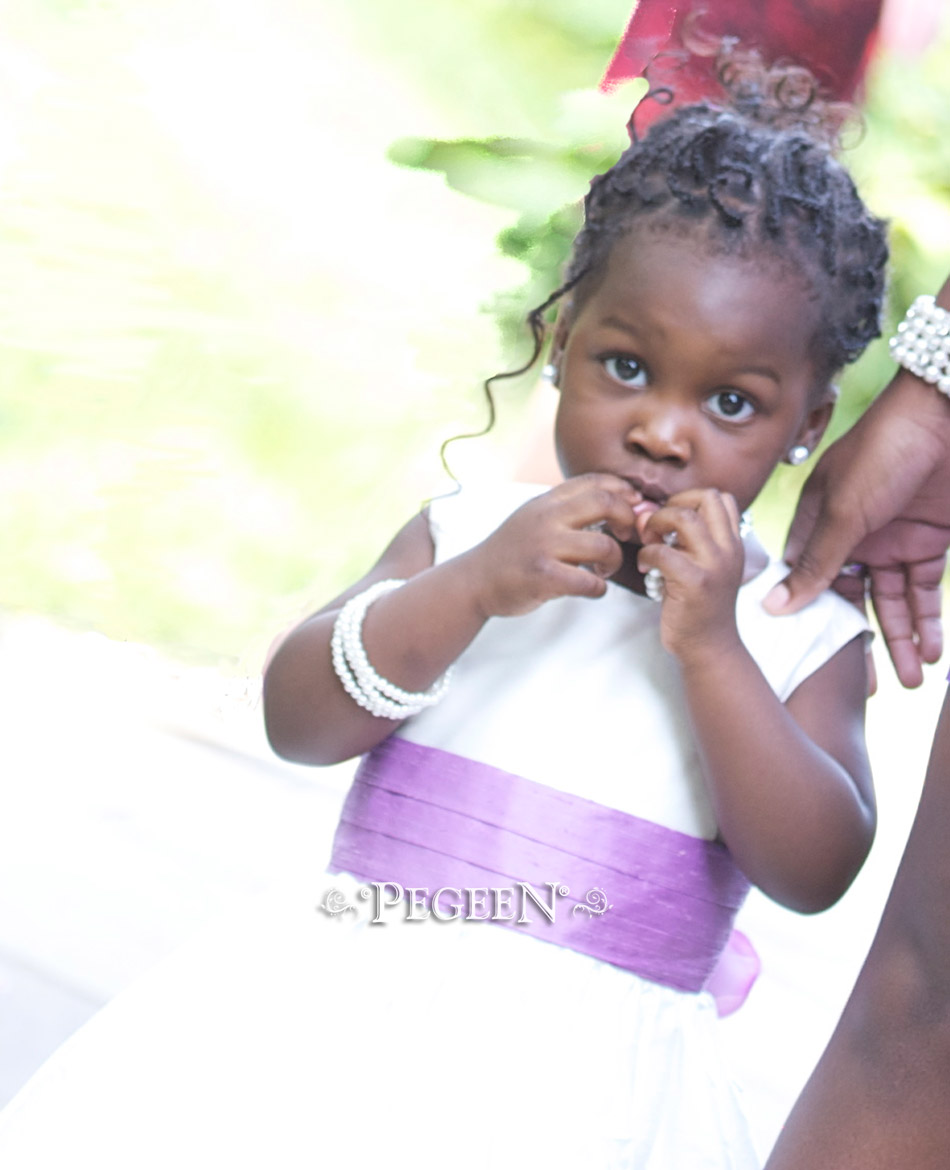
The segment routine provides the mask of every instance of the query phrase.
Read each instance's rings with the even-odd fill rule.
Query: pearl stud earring
[[[559,370],[553,362],[548,362],[543,367],[541,371],[541,376],[543,380],[555,386]]]
[[[811,453],[810,449],[802,443],[791,448],[787,454],[787,462],[793,466],[797,466],[803,463],[807,460]]]

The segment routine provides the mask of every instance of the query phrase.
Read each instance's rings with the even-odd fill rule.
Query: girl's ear
[[[552,379],[553,385],[558,386],[558,377],[564,350],[566,346],[572,323],[572,301],[568,299],[561,302],[558,310],[548,361],[554,372]]]
[[[838,395],[838,387],[830,383],[822,392],[817,402],[809,411],[796,437],[790,445],[785,457],[786,461],[794,465],[802,463],[814,452],[823,437],[831,418]]]

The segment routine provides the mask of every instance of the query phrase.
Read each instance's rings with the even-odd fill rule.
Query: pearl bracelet
[[[377,673],[369,661],[361,637],[362,625],[369,606],[380,597],[402,586],[406,581],[391,579],[375,583],[343,606],[334,624],[331,640],[331,653],[333,668],[345,690],[356,703],[376,717],[401,720],[417,714],[441,700],[448,686],[451,672],[449,669],[428,691],[413,693],[404,690]]]
[[[889,343],[890,354],[900,365],[937,388],[943,394],[950,395],[950,312],[936,305],[933,295],[920,295],[913,302]]]

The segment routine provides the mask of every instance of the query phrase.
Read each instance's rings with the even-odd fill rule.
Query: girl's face
[[[566,477],[594,471],[615,473],[658,504],[683,489],[712,487],[732,494],[741,510],[750,504],[790,447],[803,442],[813,450],[831,414],[831,395],[818,388],[809,349],[816,332],[818,310],[805,279],[776,261],[714,254],[697,238],[638,227],[615,244],[601,282],[558,330],[554,356],[559,368],[560,401],[555,431],[560,464]]]

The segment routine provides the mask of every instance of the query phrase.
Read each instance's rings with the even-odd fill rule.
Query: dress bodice
[[[450,691],[441,703],[406,722],[397,734],[409,740],[461,755],[691,835],[712,839],[717,831],[690,728],[677,661],[660,644],[660,608],[655,602],[609,582],[605,597],[595,600],[573,597],[554,600],[523,616],[490,619],[457,662]],[[798,614],[775,618],[760,608],[763,597],[788,569],[780,562],[774,562],[739,590],[737,616],[740,635],[778,696],[783,702],[805,678],[867,627],[859,611],[829,592]],[[532,485],[505,485],[499,489],[460,492],[431,502],[428,513],[437,564],[469,549],[492,533],[515,509],[545,489]]]

